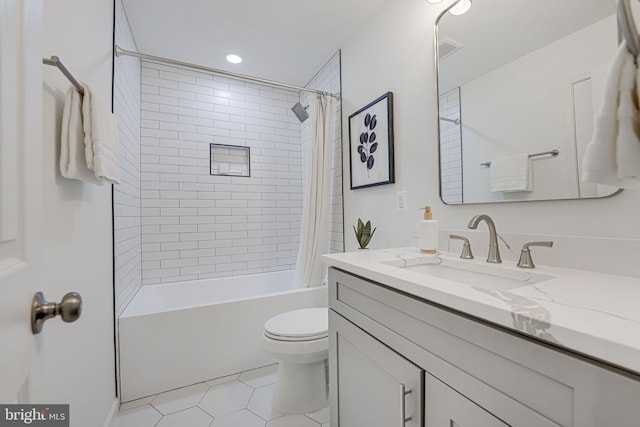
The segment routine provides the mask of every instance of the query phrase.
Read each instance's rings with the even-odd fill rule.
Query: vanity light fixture
[[[461,15],[465,13],[471,8],[472,4],[471,0],[459,0],[450,10],[449,8],[449,13],[455,16],[457,16]]]
[[[239,56],[234,54],[230,54],[226,56],[226,60],[231,63],[234,64],[238,64],[242,62],[242,58]]]

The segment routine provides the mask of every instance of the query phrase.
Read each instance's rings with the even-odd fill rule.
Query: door
[[[41,36],[40,30],[41,4],[38,0],[0,0],[0,362],[0,403],[20,402],[19,393],[31,370],[33,339],[30,324],[30,304],[37,286],[42,282],[42,260],[38,245],[40,233],[41,212],[39,205],[42,196],[39,146],[41,139],[41,98],[42,76],[40,50]]]
[[[333,376],[331,386],[336,400],[332,401],[332,416],[331,425],[338,427],[415,427],[422,426],[422,407],[423,371],[419,368],[330,309],[331,351],[335,351],[335,372],[329,372]]]
[[[468,399],[433,376],[425,374],[425,427],[508,427],[508,425]]]

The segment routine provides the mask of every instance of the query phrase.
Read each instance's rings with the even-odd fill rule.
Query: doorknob
[[[73,322],[80,317],[82,309],[82,299],[79,293],[73,292],[67,293],[62,299],[60,303],[50,302],[46,301],[42,292],[37,292],[34,296],[31,309],[31,325],[33,334],[38,334],[42,331],[44,323],[47,319],[60,315],[64,322]]]

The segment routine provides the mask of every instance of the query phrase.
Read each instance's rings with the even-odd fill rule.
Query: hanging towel
[[[84,92],[82,107],[85,150],[85,157],[88,168],[94,171],[96,177],[106,182],[116,184],[120,183],[119,168],[119,146],[118,135],[115,117],[95,95],[89,85],[83,84]]]
[[[96,177],[93,171],[87,168],[85,157],[84,136],[82,110],[82,95],[74,88],[70,88],[66,96],[63,110],[61,132],[60,167],[61,174],[64,178],[79,180],[92,183],[98,185],[103,185],[102,181]]]
[[[616,141],[616,161],[618,169],[617,175],[625,184],[625,186],[638,186],[640,183],[640,128],[638,106],[638,88],[636,80],[638,74],[638,70],[634,62],[633,57],[627,59],[622,71],[620,87],[620,97],[618,109],[618,135]]]
[[[501,157],[491,160],[490,169],[490,188],[491,192],[512,192],[533,191],[533,180],[531,163],[531,159],[527,153],[519,154]]]
[[[625,188],[634,188],[640,186],[640,134],[638,124],[638,96],[637,71],[633,57],[627,50],[626,42],[622,41],[608,72],[605,84],[604,101],[596,120],[593,136],[586,149],[582,164],[583,176],[583,181]]]

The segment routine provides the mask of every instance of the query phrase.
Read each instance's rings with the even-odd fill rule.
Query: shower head
[[[299,103],[301,102],[296,102],[296,103],[291,109],[301,123],[305,121],[309,116],[309,115],[306,110],[309,107],[304,107]]]

